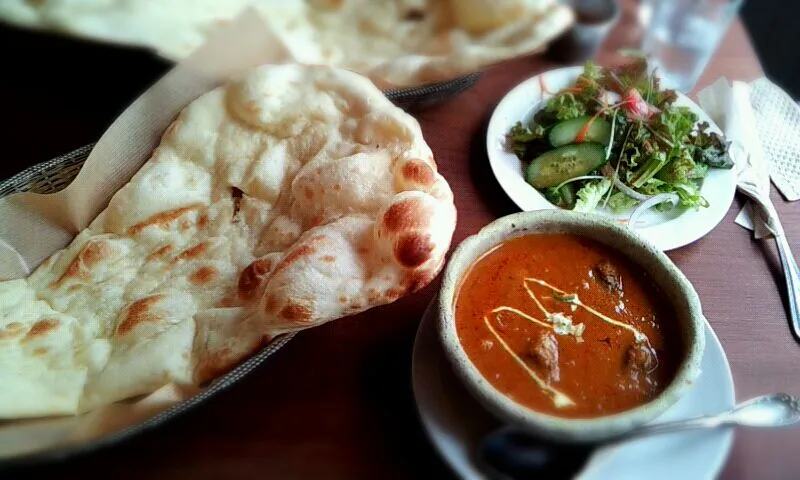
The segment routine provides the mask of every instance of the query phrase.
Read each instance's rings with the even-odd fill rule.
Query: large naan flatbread
[[[166,58],[180,60],[192,52],[216,30],[249,6],[254,7],[273,28],[299,62],[340,66],[397,85],[413,85],[448,79],[512,57],[538,52],[573,22],[572,11],[555,0],[158,0],[4,0],[0,4],[0,19],[22,25],[65,32],[84,37],[153,48]]]
[[[416,120],[395,106],[365,77],[332,66],[263,66],[193,101],[169,127],[151,158],[111,200],[106,209],[63,250],[49,258],[27,279],[0,283],[0,418],[76,413],[155,390],[168,383],[197,385],[222,374],[278,334],[301,330],[393,301],[428,284],[440,272],[455,229],[456,214],[451,190],[438,170]]]

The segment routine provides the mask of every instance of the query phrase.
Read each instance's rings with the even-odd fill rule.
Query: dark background
[[[797,50],[800,45],[800,25],[797,20],[800,16],[800,1],[794,0],[746,0],[741,12],[742,19],[751,37],[755,49],[765,71],[772,81],[779,85],[795,99],[800,99],[800,55]]]

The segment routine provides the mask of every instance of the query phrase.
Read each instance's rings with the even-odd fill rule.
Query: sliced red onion
[[[603,174],[611,180],[616,188],[628,196],[640,202],[648,201],[652,196],[639,193],[623,183],[611,166],[608,163],[601,168]]]
[[[635,223],[641,215],[651,208],[659,204],[666,202],[671,202],[673,206],[678,204],[679,198],[677,194],[673,193],[663,193],[651,197],[636,207],[632,212],[628,220],[628,225],[635,228]]]

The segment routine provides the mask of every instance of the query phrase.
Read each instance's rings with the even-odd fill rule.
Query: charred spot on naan
[[[431,241],[430,234],[414,233],[400,235],[395,244],[394,251],[395,257],[400,264],[407,268],[413,268],[418,267],[428,261],[431,257],[432,252],[435,250],[435,246]]]
[[[422,20],[425,18],[426,14],[425,10],[418,8],[411,8],[407,10],[403,18],[404,20],[408,21],[417,22]]]
[[[42,337],[57,329],[61,323],[57,318],[47,318],[38,321],[34,324],[21,341],[22,344]]]
[[[317,252],[318,245],[327,241],[327,237],[323,235],[315,235],[309,239],[303,244],[288,253],[280,263],[275,267],[274,274],[277,274],[284,271],[301,260],[312,255]]]
[[[239,277],[237,289],[238,289],[238,297],[243,300],[250,300],[254,298],[256,294],[260,291],[263,280],[269,274],[273,267],[273,261],[269,258],[263,257],[256,260],[243,270]]]
[[[432,186],[435,180],[435,174],[431,166],[424,162],[419,160],[410,160],[401,166],[401,174],[406,182],[410,182],[415,185],[421,186],[426,188]]]
[[[180,231],[183,232],[189,231],[195,224],[199,230],[205,230],[208,226],[209,221],[208,219],[208,215],[204,214],[200,214],[197,219],[196,225],[190,218],[184,218],[180,221],[179,228]]]
[[[200,243],[183,251],[174,258],[170,263],[173,266],[178,263],[185,260],[192,260],[200,258],[206,253],[209,248],[209,242],[201,242]]]
[[[197,285],[209,284],[219,278],[219,271],[212,266],[206,265],[198,268],[189,276],[189,280],[192,284]]]
[[[157,249],[151,253],[145,258],[147,262],[158,260],[165,257],[171,253],[174,248],[172,244],[168,244]]]
[[[392,204],[385,212],[382,219],[383,225],[389,233],[395,233],[412,230],[420,229],[428,225],[429,215],[428,209],[421,197],[413,197],[404,199]]]
[[[307,323],[312,317],[313,312],[311,308],[305,305],[297,303],[289,302],[280,310],[279,316],[288,321],[295,323]]]
[[[152,308],[166,296],[162,294],[157,294],[140,299],[132,303],[128,308],[124,318],[118,324],[115,331],[116,335],[121,337],[126,335],[133,330],[139,325],[146,323],[157,322],[160,318]]]
[[[136,235],[140,233],[148,227],[157,227],[164,228],[173,222],[190,213],[198,211],[203,206],[199,204],[189,206],[176,209],[159,213],[150,217],[144,221],[130,227],[127,231],[128,235]]]
[[[113,250],[109,243],[102,240],[88,242],[68,265],[64,272],[56,281],[50,285],[54,288],[58,288],[69,279],[87,280],[89,279],[88,271],[94,266],[100,263],[112,255]]]
[[[244,360],[255,354],[264,345],[271,340],[271,337],[263,337],[259,342],[255,342],[254,348],[249,348],[245,351],[234,352],[229,348],[223,348],[208,355],[198,361],[194,368],[194,374],[195,380],[200,386],[227,373]]]

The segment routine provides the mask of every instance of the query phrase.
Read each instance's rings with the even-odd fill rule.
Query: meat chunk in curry
[[[594,268],[598,280],[611,290],[621,292],[623,291],[622,278],[614,265],[608,259],[603,259]]]
[[[657,367],[657,360],[655,351],[645,342],[638,342],[631,345],[626,352],[626,364],[629,369],[645,373],[649,373]]]
[[[554,332],[548,331],[540,334],[532,339],[529,344],[528,355],[539,369],[545,372],[545,377],[549,383],[559,382],[560,378],[560,373],[558,359],[558,342]]]

